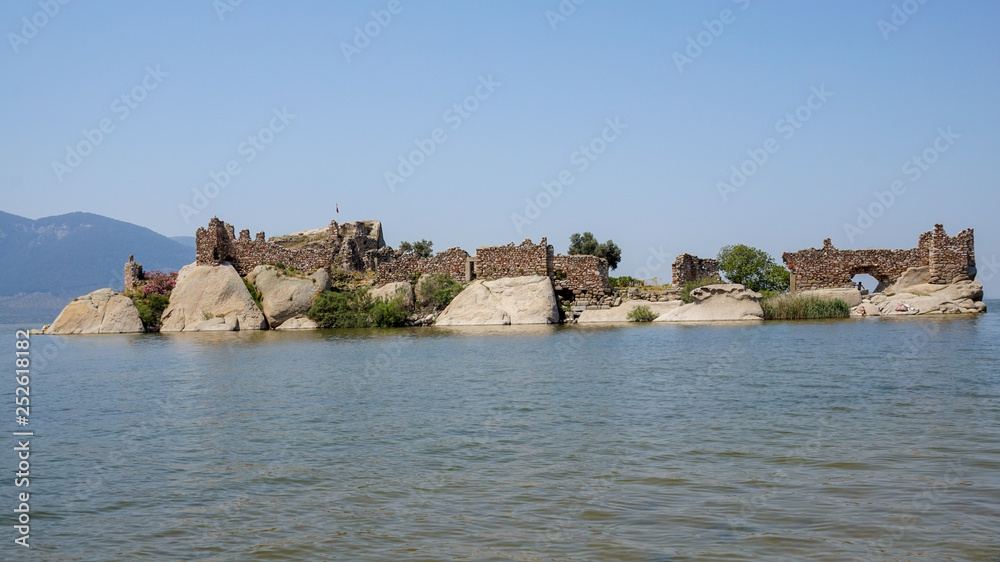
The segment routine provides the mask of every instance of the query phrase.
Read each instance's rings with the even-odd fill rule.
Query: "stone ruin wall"
[[[475,268],[476,278],[482,280],[538,275],[551,277],[552,271],[553,249],[547,242],[547,238],[542,238],[539,244],[534,244],[528,239],[524,240],[520,245],[516,246],[512,243],[502,246],[484,247],[477,249]]]
[[[240,275],[245,276],[262,263],[276,263],[309,272],[332,266],[353,271],[372,271],[374,286],[410,280],[415,274],[447,274],[460,283],[466,281],[470,260],[475,278],[484,280],[535,275],[543,275],[558,281],[559,288],[573,290],[578,293],[609,294],[607,261],[593,256],[556,256],[544,237],[538,245],[527,239],[521,243],[479,248],[474,259],[461,248],[451,248],[430,258],[422,258],[413,254],[398,256],[383,242],[380,223],[376,225],[378,238],[351,222],[339,227],[335,221],[330,223],[328,241],[313,241],[308,248],[290,249],[266,240],[262,231],[251,240],[249,230],[242,230],[238,237],[233,226],[213,217],[207,228],[199,228],[196,233],[196,262],[200,265],[216,265],[223,262],[230,262]],[[560,270],[566,275],[565,279],[554,279],[556,270]]]
[[[405,254],[388,262],[377,265],[373,281],[373,286],[380,286],[388,283],[410,281],[412,276],[420,274],[446,274],[459,282],[464,282],[466,274],[466,265],[469,259],[469,253],[455,246],[430,258],[424,258],[414,254]]]
[[[230,262],[241,276],[245,276],[257,266],[269,262],[280,264],[309,272],[332,265],[350,271],[374,271],[378,264],[391,258],[385,250],[380,223],[372,221],[372,228],[362,221],[340,225],[333,220],[327,228],[326,240],[312,242],[308,248],[290,249],[276,243],[267,241],[263,232],[258,232],[251,241],[249,230],[242,230],[237,238],[234,227],[214,217],[207,228],[199,228],[196,233],[196,262],[200,265],[216,265],[223,262]]]
[[[142,265],[134,261],[134,255],[130,255],[128,262],[125,263],[124,270],[124,291],[129,292],[137,290],[140,286],[141,282],[145,279]]]
[[[715,259],[705,258],[699,258],[690,254],[685,253],[678,256],[672,264],[672,282],[675,287],[682,287],[685,283],[694,281],[704,278],[720,278],[718,263]]]
[[[972,229],[968,229],[953,237],[948,237],[942,225],[935,225],[935,230],[921,234],[917,247],[909,250],[889,250],[879,249],[857,250],[840,250],[834,247],[830,239],[826,239],[822,249],[805,249],[798,252],[783,254],[782,259],[793,275],[793,291],[832,288],[851,288],[855,286],[852,278],[858,274],[868,274],[878,279],[881,285],[886,286],[896,282],[905,271],[912,267],[929,267],[931,283],[946,284],[975,277],[974,237]]]
[[[241,276],[249,274],[256,266],[269,262],[276,263],[310,272],[331,266],[332,261],[331,257],[318,251],[305,249],[291,250],[267,241],[263,232],[258,232],[252,241],[248,230],[241,230],[239,237],[235,236],[234,227],[214,217],[210,222],[208,228],[199,228],[196,233],[196,264],[201,265],[217,265],[223,262],[230,262]]]
[[[610,290],[609,279],[609,268],[608,263],[605,259],[589,255],[556,255],[553,261],[553,276],[557,289],[566,289],[589,295],[607,294]],[[566,276],[563,280],[557,272],[561,272]]]

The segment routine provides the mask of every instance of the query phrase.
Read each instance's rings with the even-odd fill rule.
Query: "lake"
[[[200,559],[205,560],[750,560],[999,560],[1000,556],[1000,314],[972,316],[703,325],[562,326],[31,337],[31,419],[27,428],[14,425],[13,376],[3,386],[9,411],[2,496],[7,559],[64,560]],[[30,491],[30,550],[14,545],[13,514],[17,491]],[[31,430],[30,488],[14,488],[16,431]],[[8,357],[15,358],[13,326],[4,326]]]

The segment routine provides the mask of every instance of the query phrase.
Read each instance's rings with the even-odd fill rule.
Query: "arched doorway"
[[[864,290],[870,293],[882,292],[890,283],[891,279],[877,268],[879,267],[869,264],[852,267],[849,272],[852,283],[857,287],[860,282]]]

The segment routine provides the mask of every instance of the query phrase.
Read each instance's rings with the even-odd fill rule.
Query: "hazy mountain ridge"
[[[0,211],[0,260],[5,266],[0,278],[0,297],[47,292],[56,297],[75,297],[103,287],[122,289],[123,266],[131,253],[147,270],[162,269],[175,270],[194,261],[194,249],[141,226],[89,213],[77,212],[34,220]]]

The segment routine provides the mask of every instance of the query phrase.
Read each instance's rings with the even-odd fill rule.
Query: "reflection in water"
[[[34,374],[32,389],[37,449],[31,554],[41,558],[298,559],[722,559],[998,559],[1000,542],[994,530],[1000,517],[1000,383],[996,375],[1000,322],[989,316],[719,325],[550,326],[135,335],[33,339],[34,350],[47,359]]]

